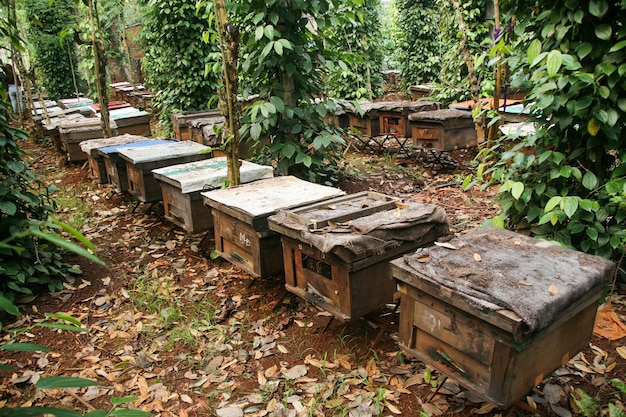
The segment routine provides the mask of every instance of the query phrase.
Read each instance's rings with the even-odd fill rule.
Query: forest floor
[[[0,361],[12,366],[15,371],[0,373],[0,407],[42,405],[54,405],[80,410],[111,409],[111,397],[137,396],[128,406],[163,416],[286,416],[325,415],[376,416],[380,415],[429,416],[448,415],[527,416],[605,415],[609,403],[624,410],[622,395],[611,380],[626,382],[626,338],[611,341],[594,333],[589,346],[521,399],[524,405],[503,411],[449,379],[435,395],[434,387],[444,376],[399,350],[393,327],[373,349],[370,344],[379,332],[368,320],[329,323],[329,315],[285,290],[283,276],[257,280],[224,260],[210,258],[214,243],[211,233],[190,234],[163,219],[161,206],[138,205],[127,196],[116,193],[109,185],[97,185],[89,176],[87,164],[63,164],[50,144],[25,144],[32,166],[47,184],[57,185],[58,217],[77,226],[94,244],[108,269],[75,257],[70,260],[82,269],[82,275],[69,276],[62,291],[20,299],[22,316],[16,322],[4,321],[4,342],[13,339],[47,345],[51,352],[24,353],[0,351]],[[463,191],[459,185],[472,166],[473,151],[464,150],[443,154],[377,154],[355,147],[344,155],[349,176],[339,186],[347,192],[371,190],[413,201],[433,203],[445,209],[452,234],[466,233],[498,213],[494,189]],[[35,390],[34,385],[40,378],[57,375],[78,376],[97,380],[100,386],[77,389]],[[64,312],[78,318],[88,332],[78,333],[33,326],[46,320],[45,313]],[[617,294],[610,299],[618,321],[624,322],[626,298]],[[582,410],[575,404],[583,392],[589,396]],[[11,330],[29,328],[13,337]]]

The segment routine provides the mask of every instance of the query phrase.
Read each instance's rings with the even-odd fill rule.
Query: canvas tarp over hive
[[[297,235],[297,239],[315,247],[324,253],[333,253],[347,263],[370,256],[380,254],[391,248],[398,247],[404,242],[416,242],[431,239],[424,243],[429,243],[447,231],[446,215],[442,208],[430,204],[404,203],[397,201],[395,209],[382,211],[365,216],[339,223],[330,222],[323,228],[311,230],[308,226],[297,220],[286,211],[280,211],[271,218],[272,222],[285,227],[292,231],[291,235]]]
[[[418,279],[424,279],[451,290],[480,310],[487,311],[511,310],[519,316],[527,327],[527,333],[536,332],[552,324],[562,312],[592,289],[602,285],[611,274],[615,264],[603,258],[563,248],[554,244],[502,229],[489,227],[452,240],[449,247],[439,246],[418,249],[415,254],[403,256],[405,263],[414,269]]]

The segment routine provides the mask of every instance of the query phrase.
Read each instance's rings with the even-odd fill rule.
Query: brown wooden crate
[[[535,334],[531,335],[522,343],[515,343],[513,334],[502,330],[508,325],[496,326],[481,319],[478,313],[474,316],[439,298],[437,294],[428,294],[405,283],[398,281],[398,289],[401,294],[401,305],[399,343],[403,350],[445,374],[456,379],[459,383],[501,407],[508,407],[520,399],[552,372],[580,351],[588,342],[591,336],[598,301],[603,288],[595,288],[564,312],[557,321]],[[393,261],[392,272],[395,278],[404,273],[397,268]]]
[[[170,184],[159,181],[163,197],[164,217],[173,223],[193,233],[201,232],[213,228],[213,218],[210,208],[204,205],[200,191],[191,193],[182,193],[180,189]]]
[[[374,118],[370,118],[366,117],[363,118],[357,115],[350,115],[349,126],[351,131],[355,130],[364,136],[370,137],[372,136],[376,136],[380,134],[380,122],[378,117]]]
[[[110,155],[106,155],[103,157],[106,171],[109,182],[113,185],[116,190],[121,193],[128,191],[128,177],[126,167],[126,162],[122,159],[116,154],[112,154]]]
[[[129,134],[148,137],[151,136],[150,122],[145,122],[141,123],[125,126],[119,127],[117,129],[118,135]]]
[[[403,137],[407,137],[411,135],[410,124],[409,126],[408,120],[404,112],[395,112],[381,111],[379,114],[379,118],[380,134],[389,134]]]
[[[215,207],[212,212],[213,216],[216,251],[221,257],[238,266],[253,276],[258,278],[267,277],[282,273],[283,269],[283,260],[281,247],[280,236],[272,232],[259,233],[253,226],[241,220],[224,213]]]
[[[104,160],[101,156],[97,156],[89,155],[88,158],[90,174],[96,181],[97,183],[101,184],[105,184],[109,182],[109,181]]]

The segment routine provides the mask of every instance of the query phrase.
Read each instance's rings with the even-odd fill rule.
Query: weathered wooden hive
[[[355,111],[350,117],[350,129],[358,131],[362,135],[366,137],[371,137],[379,135],[393,135],[401,137],[410,137],[411,133],[407,117],[410,113],[430,111],[439,109],[439,103],[426,101],[392,101],[388,102],[369,102],[360,104],[363,115]]]
[[[159,183],[162,193],[165,218],[175,224],[191,232],[196,233],[213,228],[213,218],[210,207],[204,205],[201,192],[223,187],[225,182],[228,178],[227,163],[226,157],[218,157],[200,161],[174,165],[153,170],[152,173]],[[242,184],[262,179],[273,177],[273,168],[269,166],[258,165],[247,161],[240,161],[240,180]]]
[[[243,269],[254,277],[266,277],[283,272],[283,262],[280,236],[268,228],[268,218],[279,210],[291,208],[325,200],[346,194],[339,189],[311,183],[292,176],[286,176],[260,180],[239,186],[202,193],[205,204],[211,207],[213,215],[216,251],[220,256]]]
[[[151,130],[150,123],[152,118],[152,114],[146,111],[131,107],[110,110],[110,117],[116,122],[118,135],[127,134],[146,136],[151,136]]]
[[[606,259],[570,250],[506,230],[489,227],[455,238],[445,245],[419,249],[413,254],[391,261],[391,269],[401,294],[400,345],[405,351],[456,380],[462,385],[500,406],[506,407],[515,403],[552,372],[580,351],[590,340],[598,303],[614,270],[614,265]]]
[[[83,140],[102,138],[105,136],[101,125],[101,121],[99,117],[93,117],[91,118],[80,118],[64,121],[59,124],[59,130],[61,146],[66,153],[68,162],[84,161],[88,159],[88,155],[82,151],[79,145]],[[114,121],[110,120],[111,131],[113,135],[117,135],[116,125]]]
[[[172,143],[173,141],[161,139],[146,139],[146,140],[134,142],[126,144],[114,145],[95,149],[95,154],[103,159],[108,180],[118,192],[122,193],[128,191],[128,176],[126,166],[126,161],[119,156],[119,150],[130,147],[135,147],[152,146],[158,144],[163,144]]]
[[[123,135],[115,136],[110,138],[94,139],[87,140],[79,143],[81,150],[88,155],[88,159],[91,176],[100,184],[105,184],[110,182],[108,177],[105,163],[103,155],[97,152],[98,149],[108,147],[127,144],[137,142],[146,141],[148,138],[136,135],[125,134]]]
[[[170,141],[169,143],[157,144],[151,146],[131,147],[124,147],[118,150],[118,154],[126,163],[126,168],[128,179],[128,193],[141,202],[150,203],[162,200],[162,192],[159,184],[152,174],[152,170],[172,165],[202,160],[210,158],[210,148],[194,142],[186,141]]]
[[[341,320],[346,321],[358,318],[392,301],[396,286],[389,272],[389,260],[420,247],[429,245],[447,231],[445,211],[433,205],[409,202],[405,203],[396,198],[373,192],[361,192],[290,210],[283,210],[268,219],[270,229],[282,235],[286,287],[289,291],[302,297],[328,311]]]
[[[435,111],[413,113],[408,116],[411,126],[411,135],[414,147],[444,151],[470,147],[477,145],[477,136],[471,112],[467,111],[452,109],[443,109]]]
[[[214,115],[214,116],[198,118],[187,120],[187,124],[190,136],[190,140],[209,146],[217,146],[222,144],[216,133],[216,127],[222,127],[225,119],[223,115]]]
[[[188,120],[200,118],[219,116],[221,113],[217,110],[213,109],[213,110],[176,113],[171,115],[172,126],[174,133],[174,137],[179,140],[191,140],[190,132],[187,124]]]

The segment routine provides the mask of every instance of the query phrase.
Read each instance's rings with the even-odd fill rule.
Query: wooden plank
[[[310,230],[320,229],[327,226],[331,222],[337,223],[356,218],[395,208],[399,199],[379,193],[370,191],[365,191],[345,196],[339,197],[287,211],[288,216],[302,224],[306,225]]]
[[[172,185],[180,189],[181,193],[185,193],[222,188],[228,177],[226,161],[226,157],[217,157],[189,163],[170,165],[165,167],[156,169],[152,171],[153,175],[159,180]],[[269,178],[273,178],[273,167],[256,164],[246,161],[240,161],[240,177],[241,183],[248,183],[256,180]]]
[[[183,142],[175,142],[152,145],[153,146],[129,147],[123,147],[118,150],[120,156],[129,162],[134,165],[145,164],[167,160],[171,160],[200,154],[203,152],[210,152],[209,148],[203,145],[193,142],[185,141]],[[201,159],[206,159],[207,157]]]
[[[218,209],[249,224],[253,225],[256,231],[265,232],[269,230],[267,226],[267,217],[282,209],[289,209],[343,195],[346,193],[336,188],[311,183],[292,176],[285,176],[260,180],[251,183],[229,188],[202,193],[205,199],[205,204]]]

